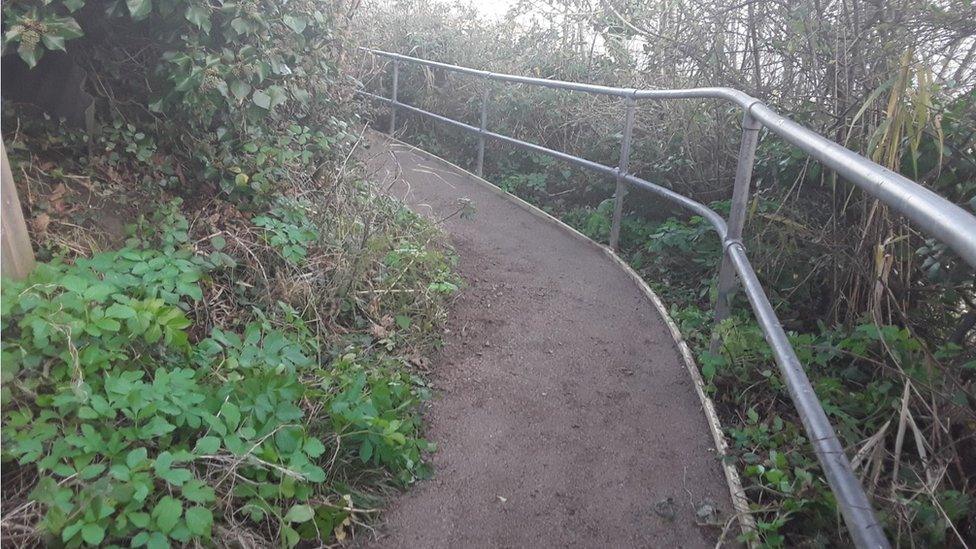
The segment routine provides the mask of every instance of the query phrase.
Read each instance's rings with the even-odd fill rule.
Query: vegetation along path
[[[432,369],[439,396],[432,405],[428,437],[439,445],[433,459],[436,474],[394,503],[387,522],[379,531],[377,545],[426,547],[505,546],[622,546],[693,547],[714,545],[732,505],[696,391],[664,322],[631,277],[594,247],[583,245],[574,235],[493,192],[468,173],[405,146],[374,135],[366,157],[378,180],[417,211],[443,222],[460,256],[459,271],[467,283],[454,307],[444,347]],[[474,215],[454,215],[467,198]]]

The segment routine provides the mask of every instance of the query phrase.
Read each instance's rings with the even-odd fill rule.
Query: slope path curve
[[[714,547],[722,527],[702,525],[701,511],[716,507],[722,523],[731,510],[729,493],[694,386],[663,320],[629,275],[593,246],[584,245],[569,231],[544,220],[490,189],[474,176],[432,156],[373,133],[362,155],[374,179],[418,213],[441,220],[460,258],[459,271],[466,284],[453,305],[443,348],[435,358],[431,375],[438,392],[429,409],[427,438],[437,443],[432,480],[423,481],[396,500],[369,545],[377,547]],[[470,200],[474,216],[450,216],[464,199]]]

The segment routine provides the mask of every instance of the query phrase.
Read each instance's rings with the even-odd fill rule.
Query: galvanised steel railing
[[[414,112],[478,135],[476,173],[482,176],[485,139],[493,139],[556,158],[617,180],[610,244],[617,249],[624,196],[630,184],[675,203],[709,221],[723,242],[723,261],[720,268],[715,313],[716,326],[727,317],[737,274],[755,315],[769,345],[853,539],[858,547],[890,547],[887,539],[831,425],[749,261],[741,240],[759,131],[763,126],[818,160],[867,193],[874,196],[956,251],[969,264],[976,267],[976,218],[958,206],[914,182],[783,117],[744,92],[729,88],[706,88],[663,90],[628,89],[487,72],[363,47],[364,51],[393,60],[391,99],[358,89],[359,94],[391,105],[390,134],[395,130],[397,109]],[[618,97],[625,100],[625,114],[618,167],[612,167],[486,130],[490,86],[484,85],[479,128],[397,101],[400,62],[418,64],[481,78],[486,82],[496,81]],[[708,98],[730,101],[743,110],[742,134],[728,222],[707,206],[629,173],[628,168],[636,100]],[[712,346],[715,351],[719,340],[713,331]]]

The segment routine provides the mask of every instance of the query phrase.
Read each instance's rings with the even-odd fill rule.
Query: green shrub
[[[240,333],[215,327],[203,338],[192,314],[210,274],[225,264],[219,253],[205,258],[187,248],[187,224],[174,201],[133,231],[158,230],[151,240],[135,235],[126,248],[75,261],[41,264],[24,282],[3,281],[2,298],[3,460],[34,468],[39,478],[29,497],[42,509],[40,532],[69,546],[93,545],[130,539],[133,546],[164,547],[171,543],[208,542],[228,517],[268,526],[286,545],[343,532],[353,506],[349,495],[328,479],[337,457],[389,469],[402,485],[428,473],[421,454],[433,448],[420,438],[417,407],[428,391],[396,358],[372,356],[350,345],[332,360],[320,352],[319,342],[290,306],[279,304],[285,322],[276,325],[258,309]]]
[[[4,53],[14,49],[31,68],[42,62],[46,51],[63,50],[89,73],[88,80],[102,82],[91,91],[104,96],[95,115],[104,131],[95,139],[109,151],[130,153],[142,164],[159,153],[167,184],[184,193],[217,189],[229,195],[266,203],[281,179],[306,178],[331,161],[334,147],[345,139],[344,107],[336,100],[345,82],[339,77],[336,63],[343,40],[345,16],[332,12],[335,6],[302,1],[254,0],[216,5],[196,0],[165,2],[140,0],[88,6],[85,0],[33,0],[3,5]]]
[[[231,534],[254,546],[295,545],[302,540],[323,544],[344,537],[379,504],[374,494],[427,475],[418,409],[429,390],[414,368],[438,337],[444,298],[458,288],[447,252],[438,247],[439,232],[351,176],[348,79],[340,73],[349,14],[337,3],[261,0],[216,4],[194,0],[109,2],[33,0],[3,4],[4,54],[16,49],[29,66],[45,63],[45,52],[61,50],[88,74],[84,90],[94,96],[97,131],[91,135],[34,115],[35,109],[5,103],[5,119],[16,117],[18,132],[9,148],[13,165],[34,194],[64,194],[64,202],[33,204],[50,219],[49,231],[36,234],[40,258],[52,258],[25,281],[2,283],[3,462],[25,482],[5,485],[5,498],[24,512],[5,515],[4,528],[29,543],[70,546],[120,544],[157,547],[180,544],[211,545]],[[93,212],[121,206],[120,216],[142,213],[121,250],[117,239],[102,239]],[[95,203],[80,220],[72,212],[81,181]],[[64,228],[76,229],[92,241],[79,243]]]
[[[286,261],[292,264],[297,264],[304,260],[308,253],[307,247],[319,237],[318,231],[305,214],[303,209],[310,205],[279,199],[278,204],[266,214],[254,217],[252,221],[256,226],[264,229],[263,238],[272,246],[279,251]]]

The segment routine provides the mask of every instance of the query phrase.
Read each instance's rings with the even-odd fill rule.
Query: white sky
[[[485,16],[492,18],[501,19],[510,7],[515,4],[516,0],[469,0],[469,3]]]

